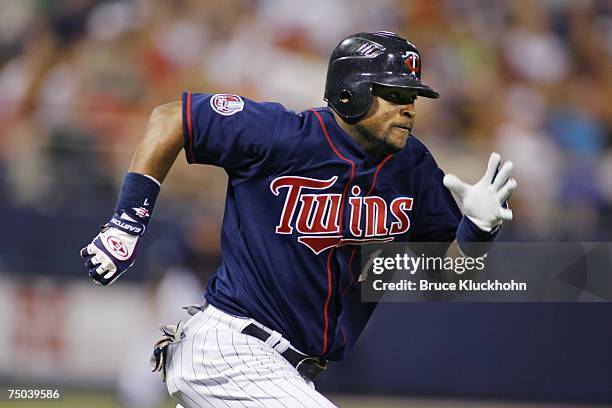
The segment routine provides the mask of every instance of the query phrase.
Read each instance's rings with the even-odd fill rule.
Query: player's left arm
[[[507,201],[517,186],[516,180],[511,177],[513,162],[507,161],[501,166],[501,156],[497,153],[491,153],[485,174],[478,182],[472,185],[465,183],[453,174],[447,174],[443,180],[444,185],[450,190],[457,195],[462,204],[464,214],[456,233],[456,239],[447,250],[446,257],[459,257],[467,255],[473,257],[485,256],[495,239],[503,221],[510,221],[513,217],[512,210],[507,207]]]

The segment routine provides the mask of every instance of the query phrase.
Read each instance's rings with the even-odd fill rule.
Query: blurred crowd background
[[[328,58],[333,47],[345,36],[355,32],[385,30],[399,32],[417,46],[423,56],[423,80],[441,93],[440,100],[418,100],[415,134],[432,150],[441,168],[474,182],[484,169],[491,150],[514,162],[519,188],[510,202],[516,219],[503,228],[503,239],[527,241],[612,241],[612,2],[605,0],[413,0],[0,0],[0,225],[0,273],[32,279],[52,273],[54,279],[87,279],[77,254],[112,213],[119,185],[154,106],[180,98],[182,90],[235,93],[257,100],[277,101],[296,111],[321,105]],[[226,188],[225,172],[211,167],[188,167],[182,154],[164,185],[142,258],[127,279],[159,288],[168,269],[190,271],[201,284],[216,268],[219,259],[218,236]]]
[[[416,133],[434,151],[442,168],[473,179],[481,173],[490,150],[497,150],[515,163],[520,188],[512,203],[517,218],[510,228],[520,240],[605,240],[612,236],[612,4],[606,0],[488,1],[315,0],[306,2],[295,0],[159,0],[48,0],[17,1],[4,0],[0,2],[0,162],[3,203],[50,217],[88,216],[111,205],[136,143],[142,136],[148,114],[158,104],[179,99],[183,90],[236,93],[258,100],[275,100],[296,111],[321,105],[327,62],[331,49],[349,33],[384,29],[398,32],[418,46],[423,56],[424,80],[442,93],[440,100],[419,100]],[[190,214],[189,234],[202,236],[212,220],[221,219],[225,184],[222,173],[207,168],[191,169],[178,165],[165,189],[156,219],[172,219],[176,212]]]

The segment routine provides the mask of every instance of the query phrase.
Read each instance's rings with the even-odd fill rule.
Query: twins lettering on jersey
[[[291,234],[296,230],[300,235],[297,240],[309,248],[316,254],[335,246],[364,244],[370,242],[386,242],[394,240],[393,236],[405,233],[411,227],[408,212],[412,209],[413,199],[409,197],[398,197],[388,204],[382,197],[371,195],[363,197],[359,186],[353,186],[349,193],[348,202],[350,239],[343,237],[343,224],[345,204],[343,194],[331,193],[313,193],[331,188],[337,182],[338,176],[325,180],[295,176],[282,176],[273,180],[270,185],[271,192],[277,196],[284,187],[287,191],[280,219],[275,232],[279,234]]]

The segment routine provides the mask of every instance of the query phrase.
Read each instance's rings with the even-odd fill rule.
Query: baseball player
[[[413,134],[416,97],[438,98],[438,93],[421,81],[422,67],[419,51],[411,43],[391,32],[351,34],[334,49],[329,63],[325,94],[329,106],[293,113],[277,103],[261,103],[233,94],[183,93],[182,100],[155,108],[122,186],[115,213],[94,240],[81,251],[92,279],[103,286],[112,283],[134,263],[140,239],[146,232],[161,184],[181,149],[189,163],[208,164],[224,167],[229,177],[221,237],[222,265],[208,283],[204,305],[189,307],[191,318],[185,323],[163,327],[164,337],[157,343],[153,359],[154,368],[163,372],[171,396],[183,407],[332,407],[332,403],[315,390],[312,380],[325,369],[328,360],[342,360],[352,348],[376,306],[360,302],[359,249],[362,244],[396,241],[442,242],[461,247],[474,242],[493,242],[503,220],[511,220],[512,211],[503,205],[517,185],[510,175],[513,165],[492,154],[484,177],[472,186],[449,174],[445,177],[428,150]],[[460,212],[449,189],[457,194],[466,214]]]

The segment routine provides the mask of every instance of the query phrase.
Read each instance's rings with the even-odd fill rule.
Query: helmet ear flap
[[[342,104],[349,104],[352,96],[352,92],[350,90],[344,89],[340,92],[338,100]]]
[[[341,90],[334,92],[329,92],[326,98],[329,106],[347,123],[354,124],[367,113],[371,105],[373,97],[370,83],[362,83],[354,85],[351,90],[346,87],[341,87]]]

